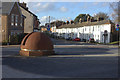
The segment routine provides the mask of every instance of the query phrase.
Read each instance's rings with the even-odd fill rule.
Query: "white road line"
[[[56,58],[61,57],[107,57],[116,56],[117,57],[119,55],[109,55],[106,54],[102,55],[62,55],[50,56],[47,57],[51,57]]]
[[[53,58],[66,57],[109,57],[113,56],[117,57],[120,56],[120,55],[117,54],[119,53],[114,53],[116,54],[103,54],[99,55],[101,54],[95,55],[50,55],[45,57],[48,57]],[[5,58],[10,57],[44,57],[42,56],[24,56],[16,55],[18,56],[14,55],[12,56],[10,55],[2,55],[4,56],[0,56],[0,57],[4,57],[2,58],[7,57]]]

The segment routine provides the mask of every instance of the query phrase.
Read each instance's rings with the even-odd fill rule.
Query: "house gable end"
[[[22,16],[22,15],[18,2],[15,2],[9,13],[9,16],[14,8],[15,6],[17,11],[18,10],[21,16]]]

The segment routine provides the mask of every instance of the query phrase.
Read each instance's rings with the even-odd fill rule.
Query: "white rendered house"
[[[90,22],[86,22],[75,24],[65,24],[61,26],[60,25],[57,29],[54,25],[53,29],[54,27],[54,31],[53,33],[57,35],[55,36],[60,36],[66,39],[69,37],[71,37],[73,39],[78,37],[79,38],[82,40],[83,39],[89,40],[90,38],[94,38],[95,41],[101,43],[105,43],[103,42],[109,43],[113,41],[116,33],[115,27],[114,27],[115,25],[109,20],[102,20],[104,21]],[[105,33],[106,35],[106,36],[104,35]]]

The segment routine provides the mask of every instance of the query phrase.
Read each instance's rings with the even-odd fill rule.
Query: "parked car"
[[[74,41],[81,41],[81,39],[79,38],[75,38]]]
[[[83,42],[86,42],[86,39],[82,39]]]
[[[90,43],[94,43],[95,42],[94,38],[90,38],[89,41]]]
[[[70,37],[66,38],[66,40],[73,40],[71,39],[73,38]]]

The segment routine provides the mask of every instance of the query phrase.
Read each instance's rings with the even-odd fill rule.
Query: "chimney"
[[[90,20],[90,16],[87,17],[87,22],[91,21]]]
[[[91,17],[90,20],[90,22],[93,22],[93,17]]]
[[[62,22],[62,25],[67,24],[64,22]]]
[[[70,20],[70,24],[73,24],[75,22],[72,20]]]
[[[97,20],[98,23],[100,21],[100,17],[98,17]]]
[[[66,21],[67,26],[69,23],[69,21]]]
[[[82,23],[82,18],[80,18],[79,21],[79,23]]]
[[[24,3],[20,3],[20,7],[21,6],[27,10],[28,10],[28,6],[27,8],[26,3],[22,2]]]
[[[24,3],[21,3],[22,7],[26,8],[26,3],[22,2]]]
[[[104,18],[102,17],[100,17],[99,20],[100,21],[104,20]]]

